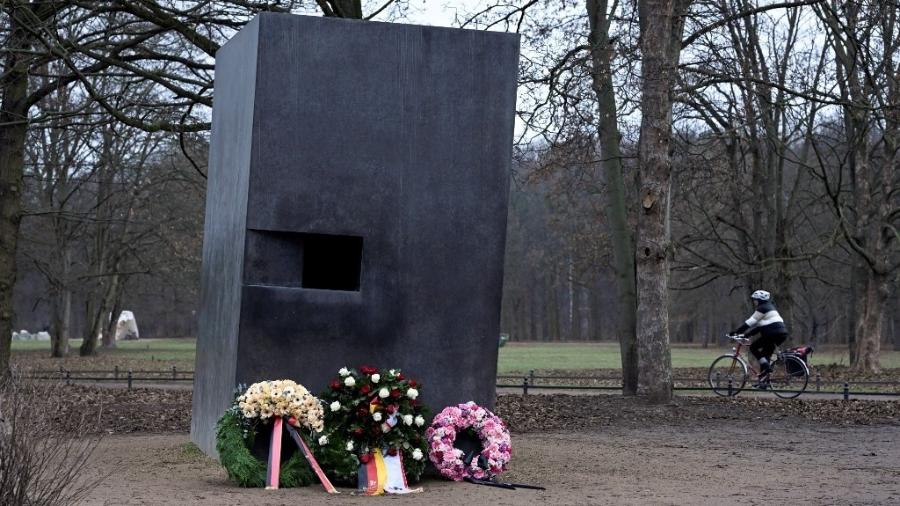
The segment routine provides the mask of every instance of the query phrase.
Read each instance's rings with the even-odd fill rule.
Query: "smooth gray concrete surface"
[[[215,99],[220,105],[213,110],[204,234],[201,293],[191,426],[192,440],[210,455],[215,455],[215,424],[229,402],[235,385],[244,251],[249,183],[255,88],[256,81],[246,71],[256,66],[257,45],[259,22],[258,18],[249,23],[245,28],[217,53]]]
[[[228,191],[209,191],[204,252],[204,294],[221,289],[215,296],[203,296],[191,438],[212,455],[215,420],[229,404],[234,384],[290,377],[318,393],[343,365],[400,368],[423,383],[421,400],[436,412],[447,405],[471,400],[493,407],[519,37],[509,34],[264,13],[218,54],[209,188],[229,185]],[[232,281],[233,270],[223,271],[210,251],[242,262],[240,284]],[[216,233],[232,213],[244,213],[246,233]],[[222,156],[252,139],[251,157]],[[235,111],[252,102],[252,127]],[[249,187],[231,183],[249,174]],[[243,69],[238,73],[219,72],[233,67]]]

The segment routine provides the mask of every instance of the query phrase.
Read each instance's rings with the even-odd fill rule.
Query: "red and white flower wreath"
[[[426,434],[430,449],[429,458],[442,475],[455,481],[461,481],[465,478],[483,479],[498,475],[504,471],[511,457],[511,445],[510,434],[504,422],[492,412],[471,402],[455,406],[450,406],[441,411],[434,419]],[[458,435],[470,430],[481,441],[481,451],[466,465],[464,452],[454,445]]]

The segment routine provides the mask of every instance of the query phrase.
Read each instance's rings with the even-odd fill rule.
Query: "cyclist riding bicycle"
[[[755,312],[737,329],[731,334],[744,334],[748,337],[760,332],[760,337],[750,345],[751,352],[759,363],[760,367],[757,388],[765,388],[768,383],[769,375],[772,371],[770,358],[775,349],[786,341],[788,334],[784,321],[776,309],[771,299],[771,294],[764,290],[757,290],[752,293],[751,298],[756,304]]]

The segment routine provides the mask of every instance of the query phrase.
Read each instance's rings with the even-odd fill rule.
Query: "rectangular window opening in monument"
[[[313,234],[304,234],[304,248],[302,260],[302,288],[349,291],[359,291],[362,259],[363,238],[356,236]]]
[[[348,291],[360,291],[360,283],[363,237],[354,236],[318,234],[248,229],[244,274],[245,283],[251,285]]]

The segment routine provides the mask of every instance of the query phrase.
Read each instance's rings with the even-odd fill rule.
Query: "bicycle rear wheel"
[[[733,355],[722,355],[715,360],[709,368],[708,377],[708,384],[715,394],[722,396],[735,396],[743,389],[746,384],[748,377],[748,366],[743,360]]]
[[[773,391],[778,397],[785,398],[795,398],[805,391],[808,384],[809,374],[808,368],[804,362],[798,358],[793,356],[783,356],[773,365],[774,369],[770,375],[770,384]]]

